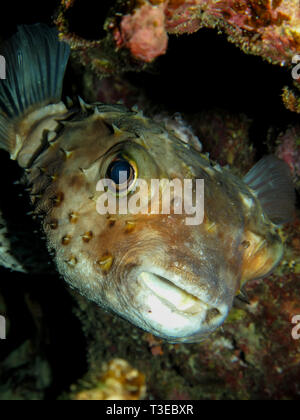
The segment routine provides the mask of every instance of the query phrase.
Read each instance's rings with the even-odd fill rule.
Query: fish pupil
[[[110,164],[108,168],[107,173],[108,178],[112,180],[116,185],[120,185],[126,183],[131,180],[134,174],[134,170],[130,163],[127,160],[123,159],[119,159],[114,161]],[[125,178],[121,177],[121,172],[126,173]]]

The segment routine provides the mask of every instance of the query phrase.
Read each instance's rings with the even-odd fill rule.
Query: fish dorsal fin
[[[59,41],[57,29],[49,27],[43,24],[34,25],[18,27],[18,31],[11,39],[6,42],[1,50],[1,54],[5,57],[7,65],[6,79],[0,81],[0,148],[8,151],[13,159],[17,159],[27,135],[17,131],[16,126],[28,114],[50,104],[60,103],[64,75],[70,51],[69,45]],[[53,107],[49,107],[50,114],[55,114]],[[46,118],[45,112],[41,112],[42,118]]]
[[[244,178],[244,182],[248,184],[259,200],[265,213],[274,224],[281,224],[287,222],[292,221],[294,216],[295,192],[289,168],[285,162],[272,155],[263,158],[248,172]]]

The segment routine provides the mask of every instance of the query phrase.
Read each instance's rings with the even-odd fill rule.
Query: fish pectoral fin
[[[281,260],[283,253],[283,245],[279,236],[275,235],[270,236],[268,239],[262,237],[252,232],[248,231],[245,236],[246,240],[242,242],[247,242],[247,247],[244,251],[243,255],[242,272],[242,280],[241,284],[243,284],[247,281],[262,278],[270,274]]]
[[[260,203],[265,213],[273,223],[280,224],[292,221],[294,216],[295,200],[295,192],[289,168],[286,163],[275,156],[270,155],[263,158],[248,172],[244,178],[244,182],[249,185],[249,186],[260,201]]]

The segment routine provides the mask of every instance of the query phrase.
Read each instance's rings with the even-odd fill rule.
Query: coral
[[[274,63],[284,65],[289,64],[293,56],[298,52],[300,43],[300,36],[299,32],[300,18],[299,3],[295,0],[231,0],[215,1],[193,0],[181,1],[171,0],[166,2],[166,30],[170,33],[192,33],[204,26],[213,27],[218,26],[228,35],[230,40],[247,52],[264,57]]]
[[[161,19],[157,22],[160,26],[159,35],[164,28],[167,33],[174,34],[193,33],[204,27],[217,27],[221,29],[228,35],[230,40],[248,52],[264,57],[272,62],[284,65],[289,64],[293,56],[299,51],[300,43],[300,35],[299,31],[300,19],[299,5],[297,0],[224,0],[220,1],[208,0],[163,0],[159,1],[154,0],[150,1],[138,1],[135,8],[136,16],[144,9],[151,10],[164,11],[165,17],[164,23]],[[128,16],[124,15],[121,25],[128,20]],[[156,52],[153,50],[152,59]],[[136,27],[131,27],[134,32]]]
[[[225,33],[229,41],[233,43],[246,53],[259,56],[273,64],[292,70],[294,59],[300,49],[300,12],[298,0],[173,0],[115,0],[101,18],[103,22],[103,33],[92,40],[87,39],[71,30],[72,24],[72,18],[68,13],[81,2],[77,0],[68,1],[61,0],[61,4],[55,20],[61,39],[69,43],[73,51],[75,61],[88,68],[98,77],[117,76],[131,71],[138,72],[153,69],[152,62],[167,51],[169,35],[191,34],[205,28],[215,28],[220,33]],[[286,109],[299,113],[300,109],[299,100],[300,80],[294,80],[294,88],[285,87],[282,96]],[[88,10],[90,6],[87,4],[84,10]],[[99,18],[99,28],[102,25]]]
[[[300,114],[300,100],[299,93],[293,89],[292,89],[287,86],[284,86],[282,96],[283,102],[286,108],[291,111]]]
[[[70,30],[70,18],[66,15],[72,8],[77,0],[68,1],[62,0],[55,19],[55,23],[58,29],[60,38],[69,44],[74,52],[75,59],[83,66],[88,66],[99,77],[115,75],[132,70],[138,71],[144,69],[146,64],[139,60],[132,62],[130,54],[126,54],[126,49],[119,51],[116,47],[118,43],[116,36],[116,20],[118,13],[116,8],[114,16],[107,16],[104,27],[108,35],[100,39],[92,40],[85,39]]]
[[[118,46],[123,45],[130,49],[133,56],[145,62],[150,62],[167,51],[168,37],[164,27],[164,23],[165,19],[164,14],[164,5],[160,4],[155,7],[148,3],[146,3],[139,7],[133,15],[126,15],[122,20],[120,27],[120,32],[116,31],[115,36]]]
[[[150,349],[153,356],[162,356],[163,354],[162,343],[164,342],[156,337],[149,333],[145,333],[144,339],[148,344]]]
[[[106,18],[104,25],[107,35],[101,39],[89,41],[69,31],[69,23],[66,13],[75,4],[76,0],[67,2],[62,0],[60,10],[56,22],[62,38],[68,42],[78,53],[83,64],[89,64],[98,72],[110,74],[131,69],[140,69],[138,62],[130,63],[130,58],[121,55],[122,47],[127,47],[138,61],[148,63],[166,52],[168,41],[168,34],[176,34],[193,33],[204,27],[217,28],[227,34],[229,40],[234,43],[248,53],[261,56],[273,63],[283,66],[291,66],[293,57],[300,50],[300,13],[298,0],[223,0],[219,1],[209,0],[140,0],[128,2],[116,0]],[[118,52],[114,51],[114,45],[118,47]]]
[[[289,166],[295,183],[298,188],[300,187],[300,125],[295,125],[289,128],[283,133],[279,136],[277,140],[278,146],[276,152],[277,156],[285,161]]]
[[[115,359],[104,365],[103,368],[103,372],[100,378],[94,378],[93,382],[90,386],[91,388],[75,392],[73,399],[78,400],[136,400],[143,399],[146,393],[145,376],[135,369],[131,367],[127,361],[120,359]],[[77,386],[73,386],[73,392],[75,387]]]

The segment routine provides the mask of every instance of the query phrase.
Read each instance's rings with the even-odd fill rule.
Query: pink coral
[[[300,12],[298,0],[222,0],[218,1],[212,0],[168,0],[166,8],[166,28],[169,33],[188,33],[196,31],[204,26],[213,27],[217,26],[226,32],[230,40],[255,55],[260,55],[274,63],[290,64],[292,56],[300,49]]]
[[[279,138],[280,144],[277,149],[277,156],[285,161],[289,166],[291,170],[292,174],[296,179],[300,177],[300,125],[290,128],[283,134]]]
[[[120,34],[124,45],[129,48],[133,56],[146,62],[150,62],[160,55],[164,54],[166,51],[168,43],[168,36],[165,30],[164,4],[154,6],[149,3],[145,3],[140,8],[136,9],[134,15],[125,15],[121,23],[121,33],[115,32],[115,36],[120,46]]]
[[[195,32],[204,27],[217,27],[222,30],[228,35],[230,40],[247,52],[261,56],[274,63],[284,65],[290,65],[292,57],[300,50],[300,13],[299,0],[162,0],[151,0],[137,3],[134,14],[124,16],[121,23],[121,34],[124,40],[123,44],[129,48],[134,56],[148,62],[165,52],[167,45],[167,33],[181,34]],[[119,33],[115,33],[116,40],[120,46]]]

